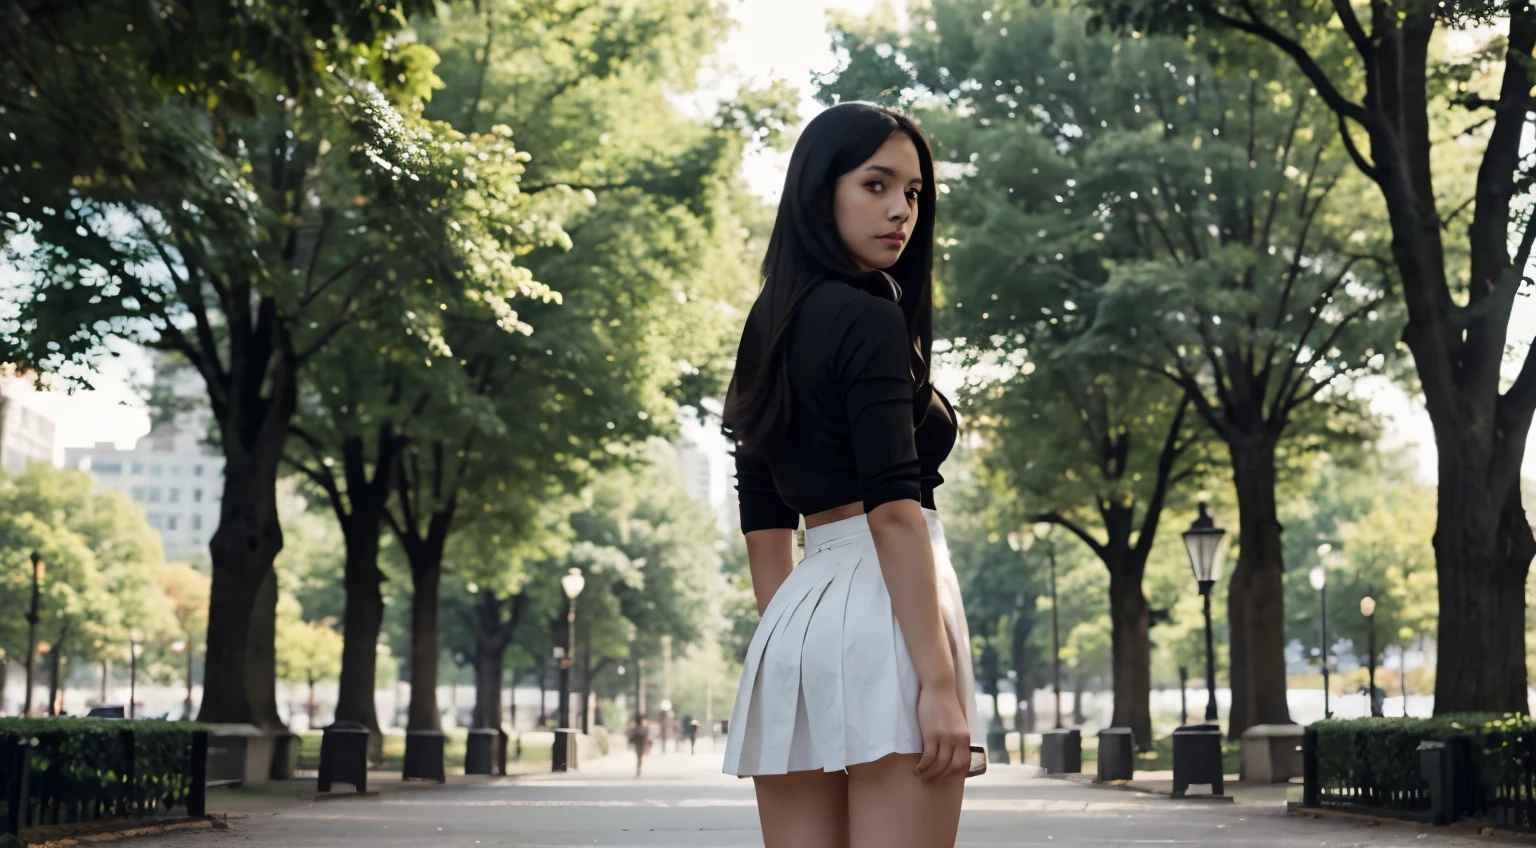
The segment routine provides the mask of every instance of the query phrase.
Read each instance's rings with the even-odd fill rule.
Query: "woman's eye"
[[[916,202],[920,196],[920,189],[912,188],[907,193],[907,198],[911,201]]]
[[[870,190],[877,193],[883,191],[884,187],[883,181],[875,180],[877,181],[872,181],[866,184]]]

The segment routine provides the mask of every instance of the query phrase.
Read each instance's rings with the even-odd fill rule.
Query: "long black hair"
[[[920,423],[932,398],[929,370],[932,342],[932,259],[936,191],[932,154],[925,135],[910,118],[894,110],[867,102],[845,102],[827,109],[810,122],[794,147],[770,242],[761,268],[763,286],[747,317],[722,415],[723,432],[734,441],[738,454],[763,456],[781,444],[789,423],[790,397],[787,375],[786,339],[801,302],[816,286],[842,279],[883,297],[893,297],[885,273],[893,277],[901,288],[900,304],[906,319],[915,387],[914,423]],[[915,226],[900,259],[886,271],[861,271],[843,244],[834,219],[833,197],[837,179],[867,161],[896,131],[909,135],[918,150],[922,179]]]

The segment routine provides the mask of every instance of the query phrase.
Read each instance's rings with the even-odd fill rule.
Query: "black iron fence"
[[[205,813],[207,749],[207,733],[186,725],[72,720],[73,725],[63,721],[0,723],[0,834],[14,834],[30,826],[69,824],[110,819],[138,819],[162,816],[180,808],[190,817]]]
[[[1484,822],[1507,830],[1536,831],[1536,726],[1529,717],[1449,716],[1432,719],[1373,719],[1321,722],[1308,728],[1303,739],[1304,775],[1303,806],[1353,811],[1442,825],[1465,820]]]
[[[1483,802],[1480,817],[1490,819],[1496,827],[1513,830],[1536,831],[1536,729],[1527,718],[1486,728],[1474,747],[1481,755],[1481,778],[1477,799]]]

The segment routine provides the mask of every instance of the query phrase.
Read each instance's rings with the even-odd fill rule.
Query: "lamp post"
[[[130,631],[130,684],[129,715],[130,719],[136,718],[136,685],[137,661],[142,653],[142,646],[139,642],[139,635],[137,631]]]
[[[190,720],[192,709],[193,677],[193,652],[190,641],[182,641],[178,640],[171,645],[171,650],[178,655],[185,652],[187,660],[186,675],[186,696],[184,702],[183,721]]]
[[[1320,646],[1319,650],[1322,670],[1324,693],[1324,718],[1331,717],[1329,676],[1328,645],[1326,614],[1326,571],[1324,566],[1320,565],[1310,570],[1309,579],[1311,586],[1319,593],[1320,605]],[[1320,551],[1326,555],[1328,546],[1320,546]]]
[[[1376,608],[1376,603],[1372,597],[1366,596],[1360,600],[1360,612],[1366,618],[1368,634],[1368,699],[1370,715],[1374,717],[1380,717],[1382,713],[1376,697],[1376,655],[1374,621],[1374,615]]]
[[[560,660],[560,677],[559,728],[567,731],[564,738],[557,736],[556,751],[552,765],[554,771],[567,771],[569,761],[570,701],[570,680],[572,664],[575,652],[575,631],[576,599],[584,587],[585,581],[579,568],[572,567],[561,579],[561,586],[568,599],[567,626],[567,644]]]
[[[1045,544],[1049,566],[1049,593],[1051,601],[1052,667],[1052,682],[1054,705],[1054,727],[1059,730],[1063,728],[1061,701],[1060,664],[1059,615],[1054,547],[1051,543],[1049,537],[1054,525],[1048,522],[1036,522],[1031,529],[1034,537]]]
[[[27,651],[25,659],[25,686],[23,715],[30,715],[33,704],[34,666],[34,657],[36,646],[36,628],[40,618],[40,588],[43,578],[42,558],[36,550],[29,555],[32,568],[32,590],[29,609],[26,618],[28,622],[28,632]]]
[[[1199,515],[1183,536],[1200,592],[1203,598],[1205,629],[1206,669],[1208,696],[1205,719],[1209,723],[1214,723],[1218,720],[1211,606],[1211,595],[1214,585],[1220,578],[1225,530],[1217,527],[1207,512],[1207,504],[1203,502],[1199,504]]]

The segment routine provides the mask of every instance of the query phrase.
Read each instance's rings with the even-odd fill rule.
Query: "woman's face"
[[[916,145],[905,132],[897,131],[892,133],[872,157],[838,179],[834,193],[834,217],[841,241],[862,271],[890,268],[902,253],[917,221],[919,192],[922,186],[921,163]]]

